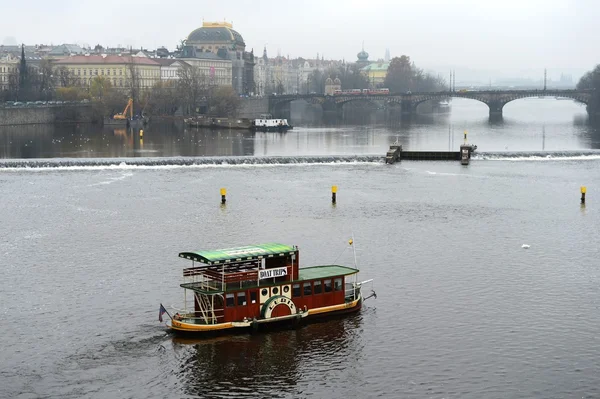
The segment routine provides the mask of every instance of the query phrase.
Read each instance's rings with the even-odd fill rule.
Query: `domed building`
[[[225,49],[229,51],[242,52],[245,50],[245,43],[243,37],[236,31],[232,29],[232,24],[225,22],[203,22],[203,26],[191,32],[186,41],[186,45],[194,46],[197,50],[217,53],[219,49]]]
[[[203,22],[202,27],[196,29],[189,34],[182,49],[182,58],[205,58],[209,59],[215,56],[221,59],[230,60],[232,65],[232,86],[239,94],[247,94],[255,91],[254,82],[254,57],[253,52],[246,52],[244,39],[241,34],[234,30],[232,24],[227,22]]]
[[[361,68],[368,65],[371,62],[367,59],[369,58],[369,54],[364,50],[364,45],[362,49],[357,55],[357,59],[356,64]]]

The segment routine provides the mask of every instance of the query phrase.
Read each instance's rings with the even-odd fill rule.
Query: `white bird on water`
[[[527,244],[523,244],[522,247],[522,248],[527,249],[531,248],[529,247],[531,246]]]

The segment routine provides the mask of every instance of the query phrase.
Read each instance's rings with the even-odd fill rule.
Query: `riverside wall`
[[[240,103],[240,107],[238,111],[238,117],[242,118],[246,118],[253,119],[258,118],[261,114],[268,113],[268,108],[269,104],[268,97],[263,97],[261,98],[242,98]]]
[[[0,126],[40,124],[67,123],[86,123],[93,122],[93,115],[91,105],[61,106],[55,106],[19,107],[0,107]]]

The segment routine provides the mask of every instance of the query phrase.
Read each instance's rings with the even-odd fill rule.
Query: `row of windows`
[[[117,76],[117,69],[83,69],[83,76],[87,76],[88,74],[91,76],[95,75],[108,76]],[[158,76],[158,71],[143,70],[139,71],[140,76]],[[118,75],[121,76],[123,75],[123,69],[118,69]],[[82,69],[77,69],[77,75],[80,77]]]
[[[215,67],[215,68],[219,67],[223,67],[222,63],[220,66],[217,65],[213,62],[204,62],[200,61],[202,62],[194,62],[193,64],[199,67],[209,68],[211,67]]]
[[[226,294],[226,307],[245,306],[248,304],[246,298],[246,292],[242,292],[232,293]],[[250,294],[250,303],[254,305],[257,301],[257,292],[253,290]]]
[[[83,76],[87,76],[88,74],[88,70],[90,76],[97,75],[105,75],[105,70],[103,69],[83,69]],[[110,69],[106,69],[106,75],[109,76],[111,75],[111,71]],[[77,69],[77,75],[81,77],[81,73],[82,69]],[[115,76],[117,75],[117,71],[118,70],[114,69],[112,71],[112,75]],[[119,75],[122,76],[123,74],[123,70],[119,68]]]
[[[292,289],[292,297],[310,296],[324,293],[328,293],[342,290],[342,278],[338,278],[334,279],[329,279],[293,284]],[[248,305],[245,291],[226,294],[226,307],[244,306]],[[250,303],[255,304],[257,300],[257,291],[250,291]],[[279,288],[274,286],[271,290],[272,295],[279,295]],[[289,294],[289,286],[283,286],[281,294]],[[268,295],[268,291],[265,287],[262,291],[262,295],[264,296]]]
[[[310,296],[319,294],[324,293],[328,293],[334,291],[342,291],[342,278],[337,278],[333,280],[333,287],[332,284],[332,280],[328,279],[320,281],[314,281],[311,285],[311,282],[306,282],[302,283],[302,287],[299,283],[293,285],[292,290],[292,297]]]

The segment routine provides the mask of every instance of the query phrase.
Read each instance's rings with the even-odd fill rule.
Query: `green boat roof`
[[[278,257],[290,255],[296,251],[295,247],[277,243],[262,244],[224,249],[208,251],[197,251],[183,252],[179,253],[179,257],[207,264],[212,264],[236,262],[274,257]]]
[[[338,276],[355,274],[359,272],[358,269],[337,265],[323,265],[321,266],[317,266],[302,268],[299,269],[299,280],[306,280],[321,279]]]

